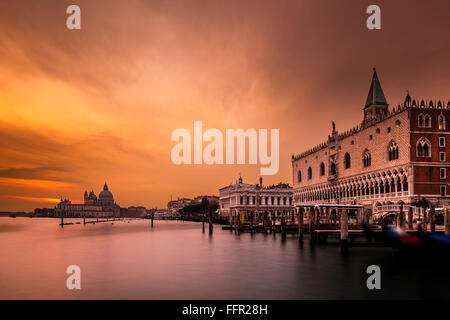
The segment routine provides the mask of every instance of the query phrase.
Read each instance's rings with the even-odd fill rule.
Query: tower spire
[[[366,102],[365,107],[367,107],[374,104],[379,105],[386,105],[387,103],[386,99],[382,90],[380,82],[378,78],[376,69],[374,66],[373,71],[373,75],[368,95]]]
[[[373,74],[368,94],[364,108],[364,120],[366,121],[378,118],[376,117],[387,115],[388,105],[379,80],[376,69],[374,66],[373,70]]]

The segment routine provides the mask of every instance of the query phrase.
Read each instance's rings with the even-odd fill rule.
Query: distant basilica
[[[89,192],[85,191],[84,196],[84,204],[74,204],[68,199],[61,199],[57,206],[56,211],[57,216],[65,215],[64,217],[120,217],[120,206],[115,203],[112,193],[110,192],[106,183],[105,182],[103,189],[99,194],[98,199],[93,190]]]

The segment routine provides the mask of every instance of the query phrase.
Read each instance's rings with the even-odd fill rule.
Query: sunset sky
[[[30,211],[36,207],[52,207],[60,196],[80,202],[86,189],[99,192],[106,181],[120,206],[165,207],[170,198],[191,197],[201,194],[218,194],[218,188],[235,181],[241,172],[245,182],[256,183],[259,177],[259,165],[174,165],[169,157],[174,143],[169,139],[173,130],[184,127],[193,133],[193,120],[202,120],[204,128],[233,128],[280,129],[280,169],[277,175],[264,177],[264,184],[292,182],[290,157],[327,139],[333,119],[339,132],[360,123],[372,73],[372,67],[376,67],[386,97],[391,106],[402,103],[408,89],[413,97],[450,100],[450,1],[375,1],[381,8],[381,30],[367,30],[365,9],[374,1],[331,0],[309,1],[170,1],[144,0],[116,1],[108,0],[34,1],[2,0],[0,4],[0,211]],[[66,29],[66,7],[74,3],[81,7],[82,30]]]

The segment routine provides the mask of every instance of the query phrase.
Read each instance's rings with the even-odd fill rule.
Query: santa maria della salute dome
[[[109,190],[108,186],[105,181],[103,189],[99,194],[98,198],[92,189],[88,194],[87,189],[84,194],[84,204],[73,204],[70,200],[66,199],[61,199],[60,203],[58,203],[56,210],[58,214],[64,214],[65,216],[76,217],[116,217],[120,216],[120,206],[115,203],[113,195]]]

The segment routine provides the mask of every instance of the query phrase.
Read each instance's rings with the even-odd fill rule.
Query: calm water
[[[400,260],[397,251],[393,249],[351,249],[348,258],[341,256],[338,245],[310,247],[307,240],[301,248],[294,235],[282,241],[279,235],[247,234],[236,235],[216,225],[213,237],[201,232],[201,223],[156,221],[152,230],[149,221],[118,222],[58,227],[58,219],[0,218],[0,299],[301,299],[372,298],[450,298],[448,272],[450,267],[421,261],[420,257],[408,261]],[[382,290],[370,291],[366,288],[366,267],[372,264],[380,265],[382,273]],[[82,274],[81,290],[66,290],[66,267],[73,264],[80,265]]]

